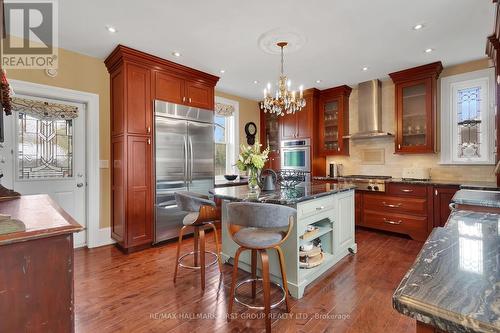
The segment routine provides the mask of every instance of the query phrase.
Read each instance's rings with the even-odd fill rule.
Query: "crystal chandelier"
[[[276,45],[281,48],[281,72],[278,85],[278,89],[276,92],[274,98],[271,89],[271,85],[269,82],[264,92],[264,99],[261,103],[261,108],[266,113],[268,112],[283,116],[286,114],[292,114],[301,110],[306,104],[305,100],[303,97],[303,88],[301,85],[299,96],[296,95],[296,91],[289,91],[291,83],[284,74],[284,54],[283,49],[289,43],[285,42],[280,42]]]

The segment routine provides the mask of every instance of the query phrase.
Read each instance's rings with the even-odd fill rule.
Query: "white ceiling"
[[[440,60],[447,66],[485,57],[486,36],[493,32],[494,8],[491,0],[315,0],[308,1],[288,0],[256,0],[246,1],[224,0],[146,0],[60,0],[59,5],[60,47],[104,59],[119,43],[222,77],[216,89],[253,99],[259,99],[266,83],[276,81],[279,73],[279,56],[263,52],[258,45],[259,35],[280,27],[301,33],[307,40],[301,49],[285,57],[285,70],[295,87],[302,83],[305,87],[327,88],[343,84],[351,85],[375,78],[384,78],[391,72]],[[105,25],[113,25],[119,30],[112,35],[105,29]],[[412,26],[422,22],[426,28],[414,32]],[[171,55],[174,50],[183,54],[179,59]],[[428,47],[436,50],[429,54],[424,52]],[[365,72],[360,70],[365,66],[370,68]],[[218,73],[222,69],[226,70],[224,74]],[[315,80],[323,80],[318,85]]]

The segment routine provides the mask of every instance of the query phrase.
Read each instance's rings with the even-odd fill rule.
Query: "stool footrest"
[[[191,251],[193,252],[186,253],[179,257],[178,261],[178,265],[183,268],[190,269],[197,269],[195,270],[201,269],[201,266],[192,266],[183,264],[182,261],[185,257],[192,255],[193,255],[197,252]],[[205,267],[207,268],[217,263],[218,259],[218,255],[214,252],[210,251],[205,251],[205,253],[214,256],[215,258],[214,260],[206,264]],[[198,255],[200,255],[200,251],[197,251]]]
[[[251,309],[258,310],[264,310],[264,306],[255,306],[244,302],[237,298],[237,291],[242,285],[256,281],[260,281],[264,280],[261,278],[257,278],[255,279],[251,278],[243,281],[242,281],[235,286],[235,293],[234,300],[238,303]],[[285,301],[286,297],[286,295],[283,287],[279,284],[271,281],[270,283],[273,285],[277,286],[281,291],[283,295],[280,301],[270,305],[270,308],[273,309],[277,307]]]

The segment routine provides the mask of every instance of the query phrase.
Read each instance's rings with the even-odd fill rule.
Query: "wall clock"
[[[250,122],[245,125],[245,131],[248,145],[254,145],[255,143],[255,137],[257,132],[257,128],[255,123],[254,122]]]

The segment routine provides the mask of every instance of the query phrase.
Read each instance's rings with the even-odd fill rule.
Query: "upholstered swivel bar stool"
[[[213,221],[218,219],[219,213],[215,203],[206,196],[191,192],[175,192],[176,203],[181,210],[188,212],[183,221],[184,226],[180,230],[177,249],[176,264],[173,281],[176,282],[177,274],[179,266],[184,268],[200,270],[201,284],[202,291],[205,289],[205,269],[213,265],[218,262],[221,275],[222,273],[222,264],[220,254],[220,249],[218,241],[217,231]],[[180,257],[180,250],[182,243],[184,231],[189,227],[194,227],[194,251],[185,254]],[[205,227],[213,228],[213,232],[216,246],[216,253],[205,250]],[[194,255],[194,266],[187,265],[182,263],[183,259],[190,255]],[[207,253],[213,255],[215,260],[207,264],[205,258]]]
[[[286,305],[286,311],[290,312],[290,307],[287,283],[285,261],[280,245],[287,239],[292,229],[296,214],[296,210],[287,206],[270,204],[242,202],[236,202],[227,204],[228,227],[231,238],[240,246],[235,253],[228,311],[228,320],[230,320],[234,300],[241,304],[254,309],[265,310],[266,332],[271,332],[270,310],[285,301]],[[283,283],[283,287],[277,284],[283,291],[283,298],[275,304],[271,304],[269,264],[267,249],[273,249],[277,251]],[[257,280],[262,280],[264,298],[264,307],[252,306],[239,300],[235,295],[235,291],[242,285],[246,283],[252,283],[252,297],[256,298],[256,284]],[[251,250],[251,278],[237,284],[238,261],[241,253],[246,250]],[[262,262],[262,279],[257,278],[257,254],[259,254]]]

